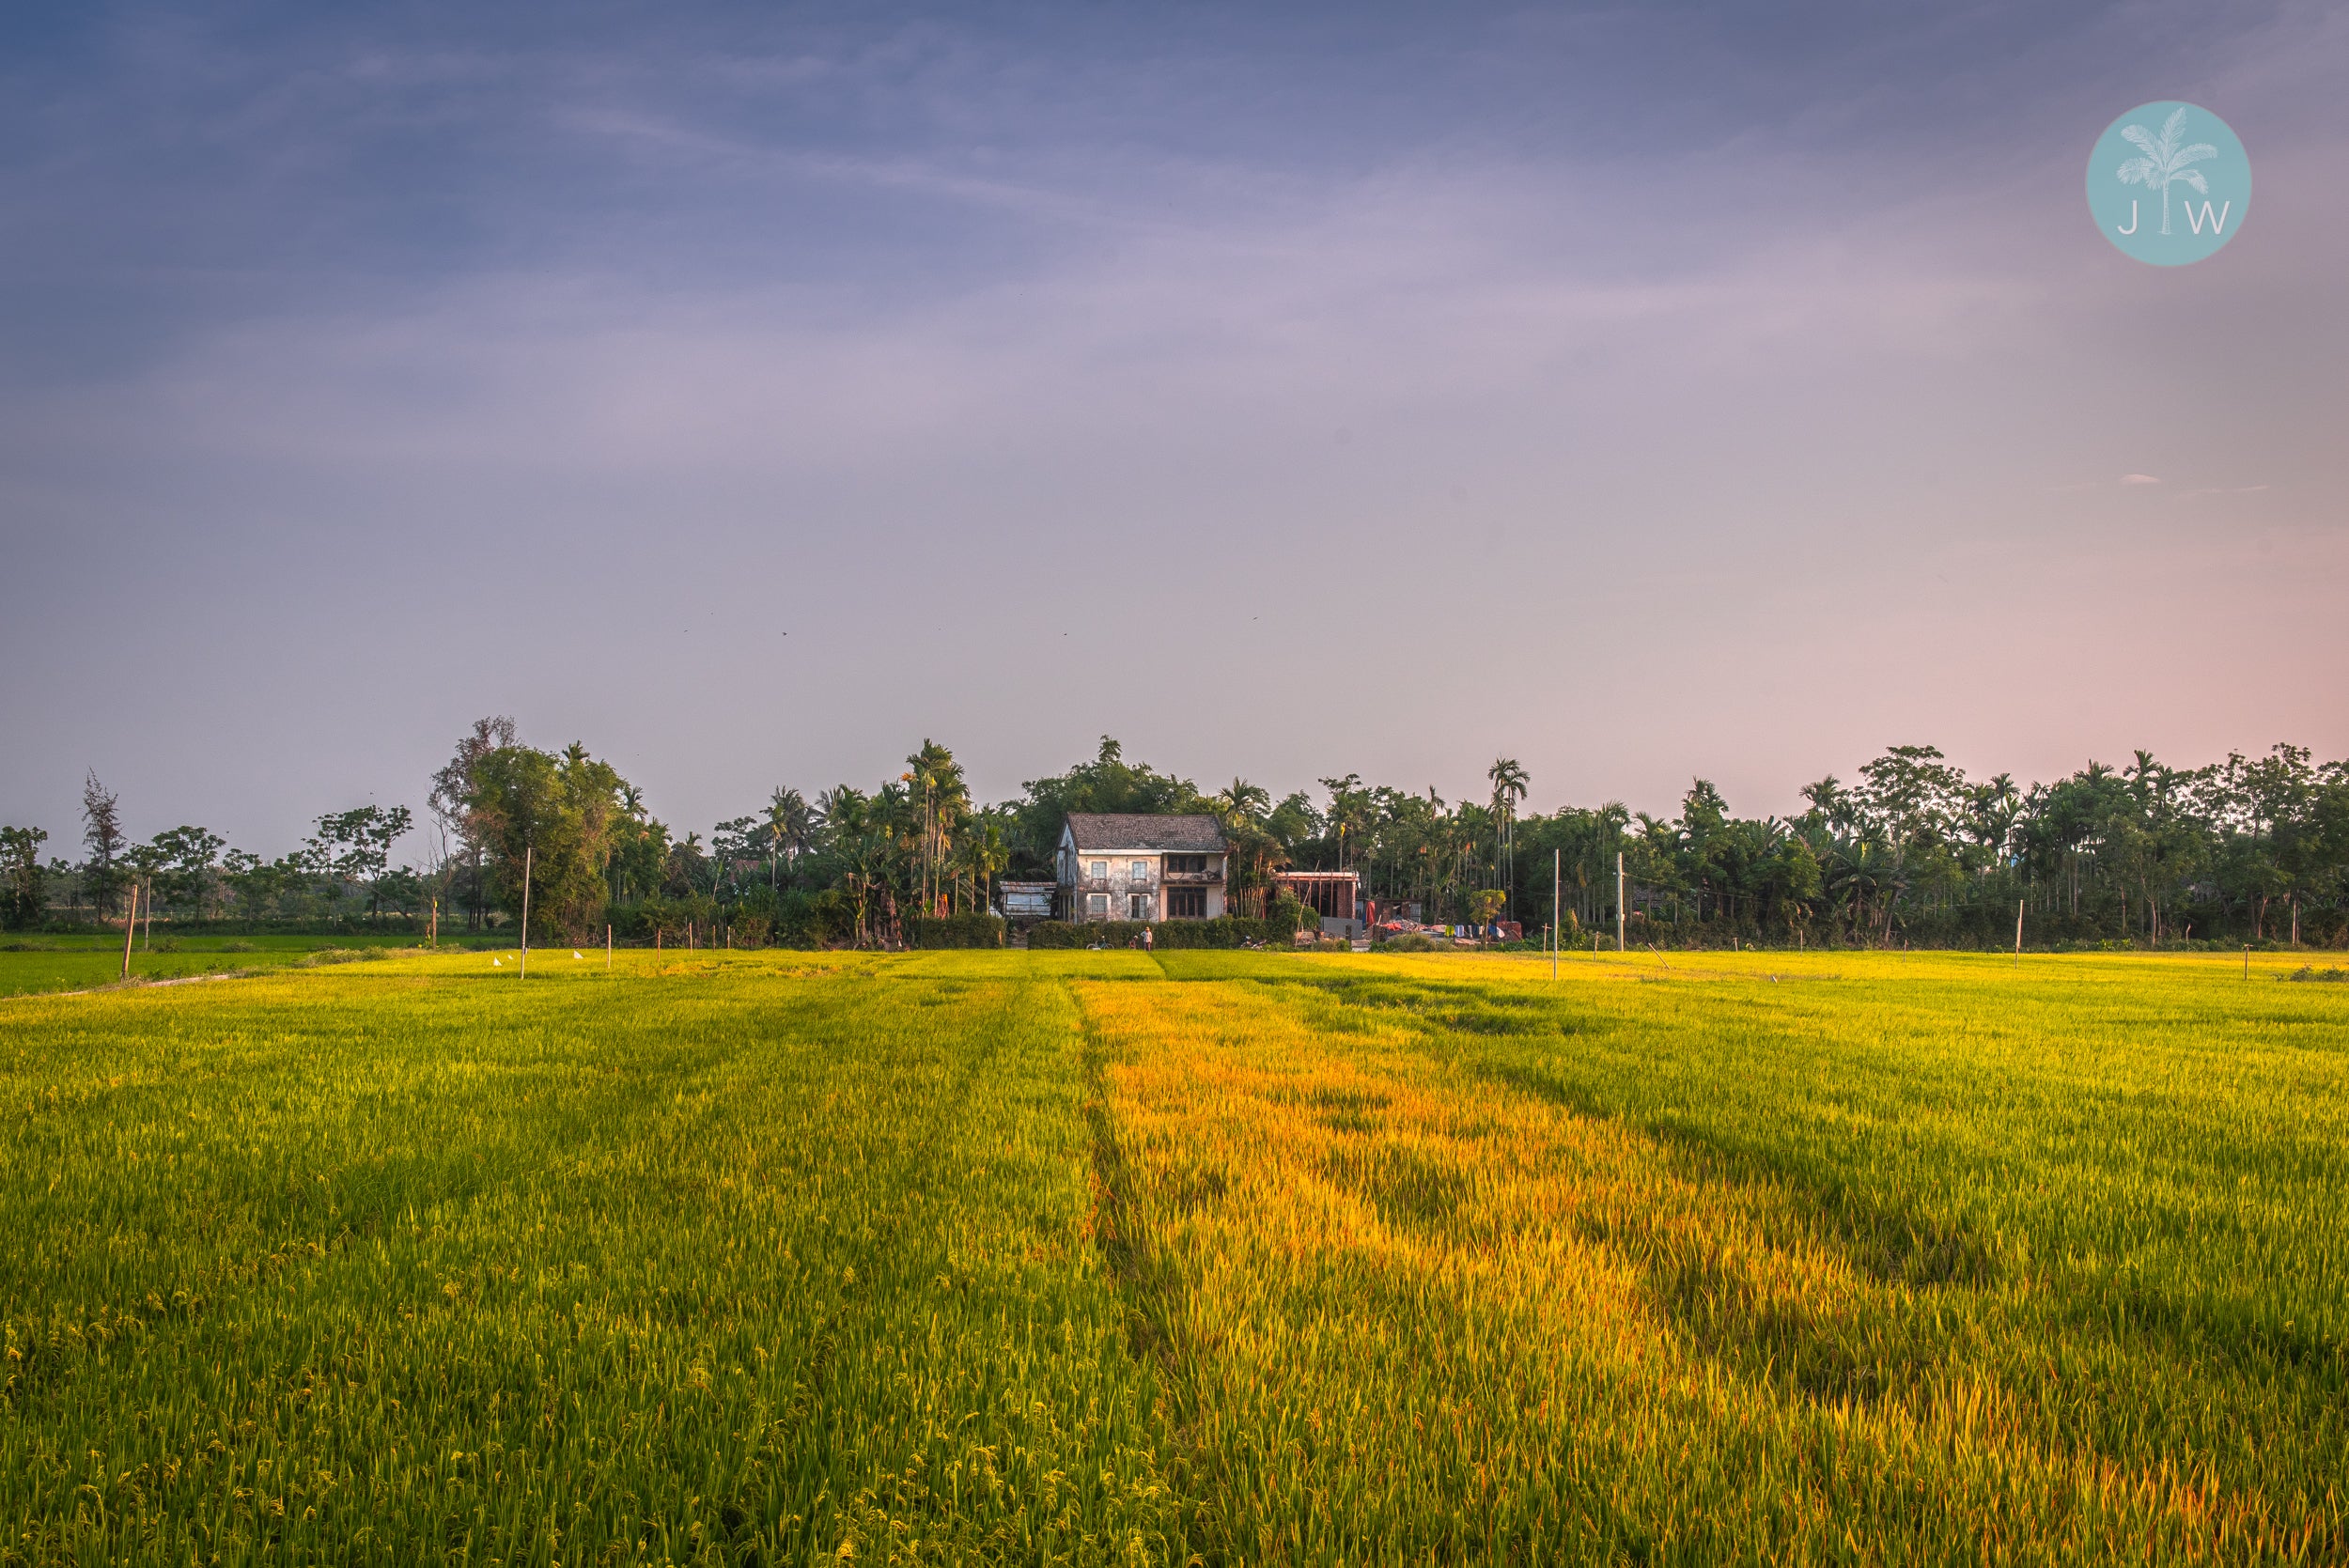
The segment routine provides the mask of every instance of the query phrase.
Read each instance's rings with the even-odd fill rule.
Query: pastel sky
[[[1970,769],[2046,778],[2143,746],[2183,764],[2287,740],[2349,753],[2349,9],[2324,4],[1537,7],[411,4],[9,7],[0,19],[0,820],[39,823],[70,849],[85,768],[119,790],[134,834],[195,821],[258,850],[288,848],[320,811],[409,802],[474,717],[510,712],[532,741],[607,754],[680,830],[752,809],[774,784],[874,784],[927,736],[955,746],[988,799],[1091,753],[1099,734],[1209,784],[1241,774],[1281,792],[1343,772],[1459,798],[1503,752],[1531,768],[1534,808],[1610,799],[1667,811],[1700,772],[1747,813],[1793,810],[1801,784],[1902,742],[1935,742]],[[2224,115],[2250,151],[2258,201],[2239,240],[2198,266],[2152,269],[2105,243],[2082,199],[2086,153],[2116,114],[2174,97]]]

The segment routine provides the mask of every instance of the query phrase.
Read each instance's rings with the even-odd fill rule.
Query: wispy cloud
[[[1812,668],[1834,657],[1855,604],[1900,604],[1884,645],[1920,646],[1902,574],[1952,539],[1999,567],[1921,572],[1966,626],[2020,539],[2091,569],[2109,538],[2164,535],[2164,571],[2127,610],[2067,605],[2060,620],[2093,644],[2154,599],[2273,591],[2215,546],[2217,516],[2317,529],[2341,476],[2328,396],[2349,346],[2332,272],[2349,220],[2310,195],[2345,144],[2328,90],[2349,62],[2349,11],[2286,1],[2283,23],[2118,28],[2110,12],[2019,8],[2000,34],[1930,36],[1889,13],[1790,28],[1710,10],[1612,8],[1477,36],[1483,12],[1425,21],[1386,9],[1056,10],[879,21],[720,3],[647,26],[621,12],[418,4],[317,11],[281,35],[179,17],[129,54],[1,58],[0,414],[0,523],[32,583],[105,581],[139,627],[183,646],[306,602],[405,625],[485,550],[556,564],[622,670],[660,671],[672,653],[644,584],[674,571],[738,630],[795,604],[792,646],[854,650],[833,679],[794,679],[790,756],[704,754],[646,780],[688,819],[754,775],[863,777],[860,747],[944,714],[999,752],[1055,723],[1120,731],[1158,760],[1309,779],[1335,765],[1413,776],[1522,735],[1542,693],[1396,685],[1301,721],[1245,673],[1326,653],[1315,618],[1217,620],[1228,599],[1166,577],[1166,542],[1251,564],[1249,593],[1320,595],[1434,645],[1475,645],[1578,604],[1579,646],[1633,648],[1659,594],[1688,610],[1670,701],[1628,700],[1525,757],[1554,789],[1674,799],[1688,768],[1785,750],[1790,769],[1877,739],[1868,700],[1916,722],[2080,734],[2063,697],[2018,707],[1892,657],[1859,706],[1758,703],[1720,668]],[[2232,61],[2237,127],[2266,160],[2260,232],[2207,268],[2132,270],[2084,228],[2076,143],[2151,81]],[[1201,661],[1091,677],[960,655],[998,605],[1032,603],[1081,538],[1125,617],[1192,627]],[[70,725],[149,723],[86,693],[148,688],[79,645],[74,594],[47,590],[0,623],[0,661],[27,671],[28,746],[0,750],[0,788],[63,754]],[[646,721],[743,736],[723,690],[486,685],[476,660],[405,688],[436,734],[445,703],[573,702],[591,745],[643,743]],[[2142,409],[2186,385],[2224,391],[2152,476]],[[2001,105],[1960,167],[1939,157],[1948,114]],[[119,562],[233,561],[202,595]],[[2174,712],[2174,685],[2120,675],[2112,712]],[[560,645],[567,622],[496,601],[519,645]],[[2304,663],[2349,650],[2349,632],[2306,616]],[[880,641],[908,667],[969,668],[968,685],[893,678]],[[397,538],[412,596],[356,553]],[[378,722],[355,710],[318,751],[346,752]]]

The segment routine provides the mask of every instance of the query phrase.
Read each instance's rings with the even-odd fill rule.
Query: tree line
[[[1235,849],[1229,901],[1238,914],[1275,913],[1282,870],[1352,870],[1385,908],[1429,923],[1505,920],[1561,929],[1569,941],[1615,929],[1620,865],[1625,924],[1657,945],[1752,941],[1809,945],[2004,945],[2020,917],[2032,943],[2268,941],[2339,945],[2349,939],[2349,766],[2290,745],[2195,768],[2171,768],[2141,751],[2121,768],[2095,763],[2048,784],[1968,777],[1933,746],[1893,746],[1845,782],[1830,775],[1806,787],[1799,815],[1743,818],[1702,778],[1668,818],[1609,804],[1526,813],[1531,778],[1513,758],[1494,760],[1484,799],[1452,802],[1342,775],[1279,799],[1241,778],[1213,791],[1136,761],[1106,737],[1095,756],[995,804],[976,801],[952,750],[927,739],[872,789],[842,783],[810,797],[786,785],[740,815],[680,835],[652,814],[639,789],[577,742],[556,753],[525,745],[509,717],[476,722],[430,782],[420,854],[395,867],[392,848],[420,827],[404,806],[321,814],[302,847],[273,860],[228,848],[217,834],[187,825],[134,844],[121,831],[119,804],[92,773],[85,783],[81,860],[43,859],[40,829],[0,828],[0,920],[14,927],[119,918],[134,887],[148,908],[181,921],[427,920],[478,931],[511,928],[527,891],[534,933],[582,940],[610,925],[624,939],[899,946],[919,923],[987,915],[1006,877],[1048,879],[1067,812],[1205,813],[1217,816]]]

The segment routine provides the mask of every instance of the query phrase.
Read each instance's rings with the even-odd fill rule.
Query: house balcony
[[[1123,876],[1101,878],[1083,877],[1067,885],[1073,892],[1080,893],[1153,893],[1159,885],[1156,880],[1148,879],[1138,881]]]
[[[1196,872],[1181,871],[1170,871],[1163,874],[1162,881],[1168,886],[1200,885],[1220,885],[1225,881],[1225,875],[1221,869]]]

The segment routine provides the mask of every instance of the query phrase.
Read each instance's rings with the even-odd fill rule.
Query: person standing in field
[[[1155,930],[1153,926],[1145,925],[1143,934],[1143,946],[1146,952],[1154,952],[1155,944]]]

